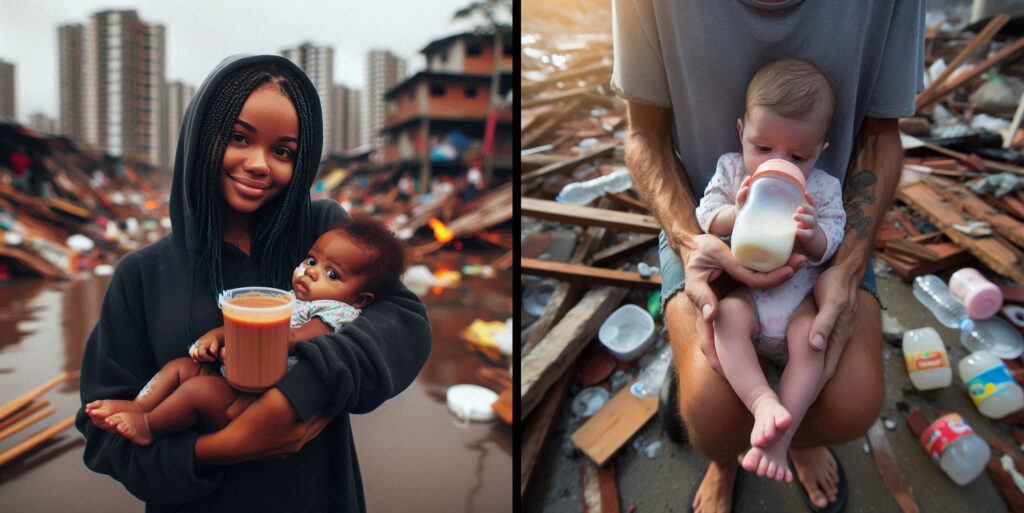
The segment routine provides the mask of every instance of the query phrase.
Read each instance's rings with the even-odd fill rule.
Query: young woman
[[[185,355],[195,339],[223,323],[215,298],[220,291],[249,285],[288,288],[293,268],[326,227],[348,216],[335,201],[310,201],[309,190],[317,170],[322,143],[322,116],[317,92],[304,72],[282,56],[232,56],[221,63],[202,84],[185,113],[177,150],[170,203],[172,233],[155,244],[126,255],[118,265],[103,302],[101,316],[88,341],[82,363],[81,390],[83,405],[102,398],[130,399],[168,361]],[[82,408],[75,425],[86,436],[85,461],[89,469],[111,475],[147,504],[147,511],[365,511],[365,504],[348,414],[368,412],[409,386],[425,362],[432,342],[424,305],[406,288],[377,299],[340,331],[295,344],[296,364],[279,382],[221,430],[207,434],[196,428],[168,435],[144,447],[96,426]]]

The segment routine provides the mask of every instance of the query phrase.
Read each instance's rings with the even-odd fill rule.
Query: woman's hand
[[[310,440],[316,437],[333,418],[323,416],[318,412],[305,422],[300,422],[291,404],[278,388],[270,388],[236,418],[218,432],[200,435],[196,442],[195,453],[197,464],[202,467],[231,464],[245,461],[268,460],[279,460],[297,452]]]
[[[714,346],[714,336],[712,322],[717,314],[718,297],[728,291],[712,289],[712,283],[725,273],[740,282],[752,288],[765,288],[778,285],[791,277],[806,261],[805,255],[792,254],[784,266],[768,273],[754,271],[739,264],[733,256],[730,247],[717,237],[709,234],[703,234],[692,238],[693,244],[691,251],[680,252],[680,258],[684,264],[685,282],[684,292],[703,317],[704,324],[696,326],[702,350],[715,370],[721,374],[722,370]]]

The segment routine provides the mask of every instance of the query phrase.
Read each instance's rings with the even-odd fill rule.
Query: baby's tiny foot
[[[148,422],[144,413],[130,412],[123,412],[112,415],[107,418],[107,422],[115,427],[120,434],[137,444],[142,445],[148,445],[153,442],[154,437],[149,427]]]
[[[755,447],[747,452],[742,461],[742,467],[749,472],[756,472],[757,476],[765,477],[779,481],[791,482],[793,477],[792,473],[786,462],[786,447],[782,447],[780,452],[777,447],[773,447],[767,450]]]
[[[792,417],[786,408],[780,403],[775,395],[771,394],[762,398],[754,405],[753,412],[755,418],[750,440],[751,445],[756,448],[764,448],[768,447],[783,434],[792,422]]]

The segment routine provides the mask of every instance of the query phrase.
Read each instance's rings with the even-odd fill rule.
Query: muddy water
[[[369,414],[351,416],[369,512],[411,511],[424,512],[511,512],[514,498],[512,491],[512,431],[501,423],[463,425],[446,411],[445,389],[459,383],[476,383],[472,371],[489,363],[467,349],[457,333],[477,318],[502,321],[511,314],[511,278],[494,279],[467,278],[460,288],[425,297],[435,339],[432,353],[420,376],[407,390]],[[99,306],[110,278],[91,278],[68,283],[20,278],[0,285],[0,404],[5,404],[62,372],[78,370],[86,339],[99,315]],[[145,507],[112,478],[89,471],[82,462],[84,440],[73,427],[42,448],[0,469],[0,512],[141,512]],[[0,442],[0,451],[5,451],[43,428],[74,414],[79,406],[78,381],[69,381],[44,394],[56,412]],[[457,253],[435,255],[427,266],[443,265],[456,270],[464,263],[482,263],[499,255],[490,255],[480,260]]]

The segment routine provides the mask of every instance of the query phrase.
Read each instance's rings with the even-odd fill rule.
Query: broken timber
[[[616,481],[614,463],[603,467],[599,467],[595,465],[583,465],[580,469],[582,482],[583,502],[583,513],[621,513]]]
[[[969,70],[959,74],[952,82],[943,86],[940,90],[936,91],[929,97],[919,98],[916,102],[916,110],[920,111],[952,91],[986,71],[991,67],[1002,63],[1006,61],[1014,54],[1024,48],[1024,37],[1015,42],[984,61],[974,66]]]
[[[985,202],[972,191],[963,185],[949,180],[937,178],[927,178],[923,181],[947,200],[953,203],[959,208],[973,217],[989,222],[997,232],[1018,246],[1024,249],[1024,224]]]
[[[549,388],[567,369],[596,334],[601,324],[594,319],[604,319],[621,303],[629,289],[618,287],[601,287],[587,292],[583,297],[543,339],[528,353],[522,356],[520,377],[521,405],[520,418],[525,418],[535,408]]]
[[[658,396],[646,396],[641,399],[634,396],[630,389],[635,380],[618,392],[592,417],[571,435],[572,442],[597,464],[602,465],[645,424],[654,416],[658,408]]]
[[[595,148],[576,157],[570,158],[521,175],[521,182],[525,183],[538,178],[542,178],[555,173],[568,173],[574,170],[579,165],[594,159],[607,157],[613,155],[618,145],[611,144],[599,148]]]
[[[524,421],[520,446],[521,478],[521,497],[525,496],[525,492],[532,478],[545,446],[549,440],[553,425],[557,419],[571,386],[576,380],[576,370],[579,364],[577,359],[552,388],[548,391],[535,411]]]
[[[657,235],[662,229],[653,216],[602,209],[531,198],[520,198],[520,215],[524,217],[530,217],[586,226],[599,226],[628,232],[652,234]]]
[[[629,240],[625,241],[603,250],[593,255],[592,266],[605,266],[636,251],[645,250],[659,243],[657,235],[639,235]]]
[[[656,275],[646,278],[635,272],[608,269],[528,258],[521,258],[521,273],[549,277],[566,280],[571,279],[583,279],[590,283],[656,290],[661,288],[660,276]]]
[[[868,432],[868,439],[871,449],[871,453],[884,482],[903,513],[918,513],[919,509],[906,482],[901,475],[892,450],[886,438],[881,418],[878,418]]]
[[[917,182],[900,188],[897,193],[899,199],[924,215],[950,239],[957,244],[965,248],[981,261],[997,272],[1012,279],[1018,283],[1024,283],[1024,253],[997,234],[990,236],[976,239],[955,229],[952,225],[966,225],[969,221],[954,204],[946,200],[924,183]]]

